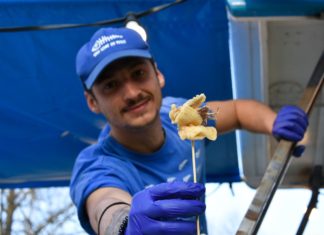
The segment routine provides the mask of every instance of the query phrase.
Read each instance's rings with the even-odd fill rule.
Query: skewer
[[[201,140],[206,137],[211,140],[215,140],[217,136],[217,130],[212,128],[208,129],[204,129],[207,124],[208,119],[216,120],[216,116],[214,112],[205,106],[199,107],[205,100],[206,98],[204,94],[200,94],[189,100],[182,106],[177,107],[175,104],[172,104],[169,114],[172,123],[177,123],[178,127],[178,133],[182,140],[188,139],[191,140],[192,154],[192,160],[193,182],[197,183],[196,163],[195,150],[195,144],[194,140],[197,139]],[[200,235],[200,227],[199,214],[196,217],[196,225],[197,235]],[[191,133],[190,132],[190,127],[200,127]],[[189,129],[182,130],[185,131],[181,133],[181,127],[185,127]],[[216,113],[218,113],[219,108],[217,108]],[[201,133],[196,133],[197,131],[201,131]],[[207,134],[207,130],[209,131]]]
[[[193,175],[193,179],[194,183],[197,183],[196,165],[195,151],[195,147],[194,140],[191,141],[192,153],[192,161]],[[196,221],[197,231],[197,235],[200,235],[200,229],[199,216],[196,216]]]

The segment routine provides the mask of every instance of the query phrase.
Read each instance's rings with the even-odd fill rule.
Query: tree
[[[75,208],[69,197],[68,188],[43,188],[39,189],[1,189],[0,194],[0,211],[1,215],[0,232],[1,235],[20,234],[32,235],[55,234],[65,235],[72,234],[85,234],[79,224],[77,218]]]

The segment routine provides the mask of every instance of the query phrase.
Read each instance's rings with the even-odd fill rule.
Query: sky
[[[229,184],[208,183],[206,186],[206,201],[207,207],[206,212],[209,235],[235,235],[236,232],[254,196],[256,191],[248,186],[243,182],[233,184],[233,190],[230,189]],[[278,189],[275,194],[272,200],[266,215],[258,232],[258,235],[272,235],[274,234],[295,235],[299,227],[299,225],[306,210],[311,196],[311,191],[307,189]],[[304,231],[303,235],[323,235],[324,209],[324,190],[321,189],[317,204],[317,208],[311,216]]]

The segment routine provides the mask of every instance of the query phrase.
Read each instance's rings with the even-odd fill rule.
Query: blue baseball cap
[[[118,59],[125,57],[135,57],[152,58],[151,54],[150,54],[148,45],[136,31],[126,28],[102,28],[94,33],[89,42],[82,46],[77,55],[76,60],[76,70],[81,79],[84,84],[86,89],[91,89],[95,81],[105,67]]]

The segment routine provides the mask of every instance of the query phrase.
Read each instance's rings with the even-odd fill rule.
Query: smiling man
[[[200,232],[206,235],[207,229],[204,213],[205,209],[204,194],[205,173],[204,140],[195,141],[197,172],[198,183],[193,183],[191,159],[191,143],[180,139],[176,126],[171,123],[169,112],[172,104],[181,105],[187,100],[180,98],[168,97],[162,98],[161,90],[165,84],[164,76],[159,70],[151,55],[148,45],[135,31],[125,28],[104,28],[97,31],[88,42],[79,51],[76,62],[77,72],[84,86],[87,103],[91,111],[105,115],[108,124],[101,134],[101,140],[81,152],[76,160],[71,180],[71,197],[77,207],[79,220],[84,229],[91,234],[125,234],[129,235],[150,234],[158,235],[175,234],[196,234],[196,216],[200,218]],[[259,133],[273,134],[278,138],[285,138],[296,142],[302,139],[308,123],[305,113],[297,107],[289,106],[285,107],[277,114],[264,104],[251,100],[230,100],[222,102],[214,101],[207,102],[207,106],[213,111],[221,110],[217,115],[217,129],[219,134],[240,128]]]
[[[88,104],[91,110],[95,112],[104,114],[110,124],[110,135],[119,141],[122,145],[141,152],[148,152],[157,150],[161,145],[164,138],[162,132],[150,131],[146,134],[146,130],[157,127],[162,128],[158,125],[160,122],[159,111],[161,106],[162,98],[161,89],[164,85],[164,77],[155,66],[153,61],[144,58],[136,57],[126,57],[113,62],[108,66],[104,70],[99,76],[90,93],[85,93]],[[144,134],[150,135],[149,139],[145,138],[146,143],[139,145],[133,140]],[[153,138],[154,141],[148,141]],[[152,142],[152,146],[149,144]]]

